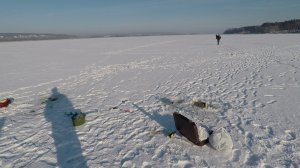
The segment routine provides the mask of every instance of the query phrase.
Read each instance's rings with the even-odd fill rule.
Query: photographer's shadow
[[[74,167],[83,168],[88,168],[87,163],[82,153],[81,145],[75,130],[75,128],[72,124],[72,120],[71,117],[67,116],[65,112],[73,112],[77,110],[73,108],[73,105],[69,99],[63,94],[59,93],[58,89],[56,87],[52,89],[52,95],[48,98],[44,113],[46,120],[51,123],[52,129],[52,135],[56,149],[57,162],[57,166],[63,168],[76,168]]]

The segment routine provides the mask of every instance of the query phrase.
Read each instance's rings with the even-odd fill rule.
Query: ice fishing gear
[[[13,98],[7,98],[0,101],[0,108],[7,107],[9,107],[7,106],[13,102]]]
[[[216,105],[216,101],[214,104],[205,102],[200,100],[193,100],[191,104],[193,104],[191,105],[202,109],[205,111],[217,112],[221,110],[222,110],[221,105],[217,104]]]
[[[198,106],[196,107],[208,109],[208,104],[205,102],[203,102],[199,100],[193,100],[192,103],[193,106]]]
[[[85,116],[87,115],[81,112],[80,112],[78,113],[77,113],[74,115],[72,117],[73,126],[79,126],[85,123]]]
[[[175,123],[176,129],[185,137],[196,145],[201,146],[203,146],[207,144],[208,143],[208,139],[207,139],[200,141],[199,138],[198,131],[197,127],[195,123],[184,116],[178,113],[179,112],[174,112],[173,115]]]
[[[85,123],[86,119],[85,121],[86,114],[81,112],[79,109],[78,112],[66,112],[65,115],[70,116],[72,120],[73,126],[79,126]]]

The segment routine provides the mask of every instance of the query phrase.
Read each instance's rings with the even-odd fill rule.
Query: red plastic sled
[[[0,108],[7,107],[11,102],[11,100],[9,99],[3,99],[5,100],[1,100],[0,103]]]

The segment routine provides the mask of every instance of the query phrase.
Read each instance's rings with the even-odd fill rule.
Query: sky
[[[210,34],[221,33],[230,28],[255,25],[259,25],[265,22],[283,21],[293,19],[300,19],[300,0],[0,0],[0,33],[54,33],[80,35],[126,34],[129,33],[195,33]]]

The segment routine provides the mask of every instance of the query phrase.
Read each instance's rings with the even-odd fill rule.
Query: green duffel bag
[[[87,115],[81,112],[79,113],[77,113],[72,116],[73,127],[74,126],[79,126],[85,123],[85,117]]]

